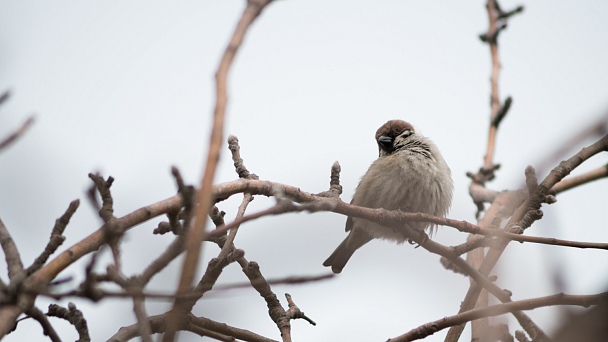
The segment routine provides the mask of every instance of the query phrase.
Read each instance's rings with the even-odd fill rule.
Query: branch
[[[6,261],[8,267],[8,271],[9,279],[16,280],[23,271],[23,266],[18,249],[7,228],[4,224],[0,218],[0,244],[4,252]]]
[[[219,323],[203,317],[196,317],[191,315],[190,317],[191,323],[235,338],[241,340],[255,342],[278,342],[276,341],[254,333],[246,330],[237,328],[227,325],[223,323]]]
[[[314,282],[333,278],[336,274],[331,273],[317,276],[295,276],[282,278],[272,279],[266,280],[269,285],[287,284],[288,285],[297,284],[301,284],[309,282]],[[213,291],[222,291],[243,288],[247,288],[252,285],[249,283],[239,283],[235,284],[231,284],[216,286]]]
[[[211,133],[209,149],[204,172],[197,197],[198,206],[195,210],[194,222],[188,232],[187,249],[184,260],[177,293],[182,295],[191,289],[201,250],[203,237],[205,233],[206,219],[213,203],[212,194],[213,181],[220,153],[227,100],[227,75],[236,54],[244,38],[247,31],[253,22],[272,0],[249,0],[240,20],[220,62],[216,76],[216,104],[213,119],[213,127]],[[168,328],[163,338],[164,342],[173,341],[175,331],[179,323],[179,314],[183,305],[177,298],[168,321]]]
[[[504,230],[510,230],[515,227],[519,228],[522,233],[534,220],[532,213],[537,212],[550,189],[570,172],[580,165],[589,158],[598,153],[608,150],[608,134],[595,143],[583,149],[567,160],[562,162],[559,166],[555,167],[551,172],[537,187],[535,196],[530,197],[519,206],[506,225]],[[491,271],[498,261],[509,241],[503,238],[500,243],[490,250],[479,267],[479,270],[482,274],[487,276]],[[459,313],[462,313],[473,308],[481,291],[481,287],[476,284],[472,284],[469,289],[460,307]],[[462,325],[450,328],[446,341],[457,341],[465,326]],[[537,328],[531,330],[526,330],[532,338],[536,338],[538,334],[545,334]]]
[[[48,259],[61,245],[65,240],[63,233],[67,225],[79,206],[80,202],[78,199],[71,202],[63,215],[56,220],[54,228],[52,230],[50,240],[44,250],[36,259],[32,265],[27,268],[26,273],[29,275],[41,268]]]
[[[0,151],[11,145],[13,143],[20,137],[26,133],[26,132],[34,122],[34,116],[31,116],[14,132],[7,137],[0,141]]]
[[[600,117],[598,120],[589,124],[571,136],[565,138],[555,142],[558,146],[540,161],[536,163],[538,165],[537,169],[540,174],[545,174],[547,170],[551,168],[566,156],[574,149],[582,145],[587,141],[592,139],[596,139],[607,134],[608,132],[608,109]]]
[[[580,175],[570,177],[562,180],[557,183],[552,187],[550,192],[556,194],[566,191],[581,185],[586,184],[591,182],[608,176],[608,164]]]
[[[531,310],[542,307],[558,305],[573,305],[587,307],[591,305],[596,305],[608,299],[608,292],[591,295],[569,295],[561,293],[549,296],[506,303],[491,306],[467,311],[450,317],[445,317],[418,327],[402,335],[387,341],[394,342],[398,342],[411,341],[424,338],[448,327],[457,326],[476,319],[501,315],[506,313],[524,310]]]
[[[266,301],[270,317],[277,326],[284,342],[291,342],[291,333],[290,318],[285,310],[284,310],[276,296],[262,275],[258,263],[251,261],[242,269],[245,274],[250,280],[252,286]]]
[[[27,311],[27,313],[29,316],[37,321],[41,326],[43,330],[43,334],[51,339],[52,342],[61,342],[61,340],[57,333],[53,327],[50,323],[48,319],[42,311],[35,307],[34,307]]]
[[[237,328],[202,317],[197,317],[191,314],[189,314],[186,319],[191,324],[206,329],[211,330],[224,335],[233,336],[233,337],[244,341],[259,342],[276,342],[276,341],[243,329]],[[138,336],[139,324],[136,323],[129,326],[123,327],[115,334],[106,341],[108,342],[122,342],[130,340]],[[148,317],[148,323],[152,329],[152,333],[156,334],[165,332],[168,313],[164,314]],[[190,325],[184,321],[179,327],[180,330],[188,330]]]
[[[87,342],[91,341],[88,330],[87,322],[83,316],[81,311],[77,309],[73,303],[68,303],[68,309],[62,307],[58,305],[52,304],[49,305],[49,310],[47,314],[48,316],[52,316],[64,319],[74,326],[78,333],[80,338],[77,342]]]

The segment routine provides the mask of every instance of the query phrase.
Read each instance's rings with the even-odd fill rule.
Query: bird
[[[375,138],[378,147],[379,155],[362,177],[355,191],[351,204],[371,208],[383,208],[389,210],[401,210],[407,212],[420,212],[442,217],[447,214],[452,202],[453,184],[450,169],[436,145],[428,138],[418,133],[410,123],[402,120],[389,120],[376,131]],[[345,229],[349,234],[322,265],[332,268],[333,273],[340,273],[355,251],[373,239],[391,240],[400,244],[409,239],[401,229],[391,228],[363,219],[348,216]],[[409,226],[420,231],[428,229],[431,237],[437,226],[427,222],[406,222]]]

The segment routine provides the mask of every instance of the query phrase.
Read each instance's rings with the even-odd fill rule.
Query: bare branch
[[[247,31],[253,22],[272,0],[249,0],[240,20],[221,60],[216,76],[216,104],[213,119],[213,127],[211,132],[210,143],[204,174],[201,180],[199,191],[197,195],[197,206],[192,227],[188,232],[186,257],[185,256],[177,292],[182,295],[191,289],[201,250],[201,244],[205,233],[206,219],[213,204],[212,191],[213,181],[220,153],[227,100],[227,75],[233,60],[244,38]],[[176,299],[173,309],[168,321],[168,328],[163,338],[164,342],[173,341],[176,328],[179,324],[179,314],[181,310],[182,303]]]
[[[255,342],[277,342],[274,340],[270,339],[246,330],[237,328],[202,317],[196,317],[191,314],[190,313],[186,319],[190,324],[183,322],[178,329],[182,330],[191,330],[191,325],[219,333],[227,336],[231,336],[240,340]],[[108,342],[121,342],[130,340],[138,336],[138,332],[139,328],[137,323],[135,324],[121,328],[117,333],[108,339]],[[167,313],[159,315],[148,317],[148,324],[152,327],[152,333],[164,333],[166,326]]]
[[[19,278],[19,274],[23,273],[23,266],[18,249],[7,228],[0,218],[0,244],[4,252],[6,261],[7,262],[9,279],[13,280],[14,279]]]
[[[572,151],[582,145],[587,141],[597,139],[602,136],[608,134],[608,109],[598,119],[597,121],[590,123],[579,131],[564,139],[560,139],[557,141],[558,145],[553,152],[547,154],[541,161],[537,162],[538,167],[537,168],[539,174],[543,175],[551,168],[560,161]]]
[[[30,127],[34,122],[34,116],[31,116],[14,132],[7,137],[0,141],[0,151],[4,149],[9,146],[16,141],[19,137],[23,136]]]
[[[291,319],[296,319],[300,318],[305,320],[311,324],[311,325],[316,326],[316,323],[311,319],[307,316],[306,316],[304,312],[300,310],[293,300],[290,294],[286,293],[285,295],[288,302],[288,306],[289,308],[287,312],[287,316]]]
[[[197,317],[191,316],[190,319],[192,323],[205,328],[245,341],[258,342],[277,342],[277,341],[262,336],[243,329],[241,329],[229,326],[223,323],[219,323],[203,317]]]
[[[50,240],[41,255],[37,257],[33,264],[27,268],[26,273],[29,275],[41,268],[48,259],[61,245],[65,240],[63,233],[67,225],[79,206],[80,202],[78,199],[71,202],[63,215],[56,220],[54,228],[52,230]]]
[[[591,182],[608,176],[608,164],[598,168],[585,173],[580,175],[570,177],[562,180],[557,183],[552,187],[550,192],[557,194],[571,189],[581,185],[586,184]]]
[[[53,304],[49,305],[49,310],[47,314],[48,316],[52,316],[64,319],[74,326],[77,331],[79,335],[79,340],[76,342],[87,342],[91,341],[88,330],[87,322],[83,316],[81,311],[77,309],[73,303],[68,303],[68,310],[58,305]]]
[[[575,295],[559,294],[543,297],[512,302],[495,305],[483,308],[475,309],[452,316],[442,318],[433,322],[428,323],[411,330],[407,333],[389,340],[391,342],[400,342],[417,340],[433,334],[448,327],[459,325],[479,318],[497,316],[502,314],[524,310],[532,310],[541,307],[560,305],[573,305],[587,307],[591,305],[596,305],[608,298],[608,292],[591,295]]]
[[[290,285],[297,284],[301,284],[309,282],[314,282],[333,278],[336,274],[331,273],[317,276],[297,276],[281,278],[266,280],[269,285],[285,284]],[[233,284],[216,286],[213,291],[219,291],[235,289],[251,287],[251,283],[240,283],[238,284]]]
[[[61,342],[61,340],[57,333],[45,315],[40,309],[34,307],[26,312],[32,318],[39,322],[43,330],[43,334],[48,337],[54,342]]]
[[[567,160],[559,164],[539,185],[535,195],[529,198],[523,203],[519,207],[511,217],[505,228],[505,229],[510,230],[515,227],[519,228],[521,232],[531,224],[539,217],[533,215],[540,207],[542,202],[546,200],[546,196],[551,188],[573,170],[593,155],[608,150],[608,134],[595,143],[583,149]],[[507,245],[510,240],[502,239],[500,244],[490,250],[479,267],[479,271],[484,275],[488,275],[498,261]],[[458,313],[462,313],[473,308],[478,297],[481,291],[481,287],[476,284],[472,284],[468,291]],[[446,341],[456,341],[465,327],[461,325],[450,328]],[[544,334],[537,326],[529,330],[525,329],[532,338],[536,338],[540,334],[542,337]]]
[[[251,284],[266,301],[270,317],[278,327],[284,342],[291,342],[291,330],[290,321],[286,311],[284,310],[276,296],[262,275],[258,264],[252,261],[248,263],[246,267],[243,267],[243,271],[250,280]]]

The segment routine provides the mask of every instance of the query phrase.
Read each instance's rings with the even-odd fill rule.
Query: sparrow
[[[389,120],[376,131],[375,137],[379,152],[379,157],[371,165],[360,181],[350,204],[371,208],[383,208],[389,210],[401,210],[407,212],[419,212],[444,217],[450,208],[452,199],[453,185],[450,169],[435,144],[428,138],[416,132],[410,123],[400,120]],[[373,239],[391,240],[401,244],[409,238],[397,228],[391,228],[360,218],[348,217],[345,229],[349,234],[322,265],[330,267],[334,273],[340,273],[355,251]],[[419,230],[429,229],[431,236],[437,226],[426,222],[408,222],[409,227]]]

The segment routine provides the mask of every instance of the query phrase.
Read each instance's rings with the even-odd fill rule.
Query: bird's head
[[[377,131],[375,136],[379,149],[379,156],[384,156],[389,155],[407,145],[408,140],[410,140],[415,133],[414,127],[409,123],[402,120],[390,120],[380,127]]]

